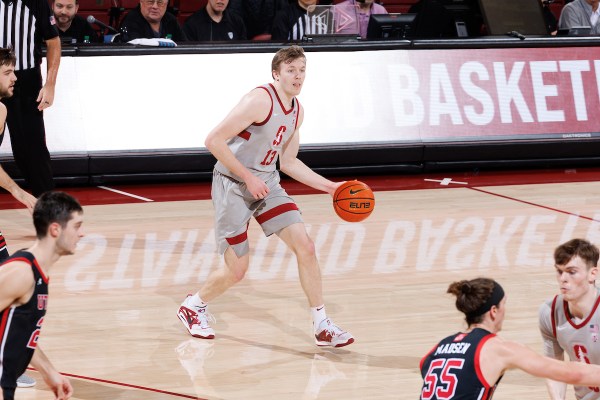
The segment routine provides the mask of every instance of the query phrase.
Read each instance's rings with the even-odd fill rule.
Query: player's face
[[[220,13],[224,12],[228,5],[229,0],[208,0],[208,3],[212,9],[213,10],[218,13]]]
[[[53,4],[53,12],[58,22],[58,26],[69,26],[77,12],[79,6],[75,2],[75,0],[55,0]]]
[[[0,98],[12,97],[14,88],[15,83],[17,79],[14,70],[14,66],[4,65],[0,67]]]
[[[279,71],[274,74],[275,78],[279,79],[279,83],[284,92],[292,96],[296,96],[300,93],[305,78],[306,70],[306,62],[305,58],[299,58],[289,63],[280,63]]]
[[[564,265],[555,265],[560,291],[566,301],[574,301],[580,299],[591,290],[595,290],[594,282],[596,278],[597,268],[589,268],[584,261],[579,256],[575,256],[568,262]]]
[[[140,0],[140,9],[143,16],[149,23],[160,23],[160,22],[166,11],[168,2],[170,0]]]
[[[76,248],[79,241],[84,235],[82,226],[83,222],[83,214],[79,212],[73,212],[72,217],[68,222],[64,228],[61,228],[61,232],[57,240],[57,247],[59,255],[69,255],[74,254]]]

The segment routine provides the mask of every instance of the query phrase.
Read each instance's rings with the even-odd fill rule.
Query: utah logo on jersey
[[[46,294],[38,294],[37,297],[37,309],[40,310],[46,310],[48,301],[48,295]]]

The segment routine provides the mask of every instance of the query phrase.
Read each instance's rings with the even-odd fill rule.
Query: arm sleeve
[[[553,331],[551,314],[552,310],[552,298],[542,304],[539,309],[539,327],[543,342],[543,354],[549,357],[560,360],[564,359],[564,351],[555,337]]]
[[[127,41],[133,40],[139,38],[151,37],[145,33],[145,28],[143,25],[134,15],[135,9],[128,13],[123,20],[121,24],[121,30],[125,29],[126,33],[123,39]]]
[[[59,36],[58,29],[56,25],[56,21],[47,1],[43,0],[39,0],[37,3],[38,16],[37,17],[36,23],[39,29],[44,40],[52,39]]]
[[[244,22],[242,18],[234,14],[232,15],[231,16],[236,29],[238,36],[237,40],[243,40],[252,39],[247,37],[247,30]]]
[[[169,13],[168,27],[167,34],[172,34],[172,40],[176,42],[183,42],[188,40],[186,35],[182,29],[176,17]],[[163,18],[168,17],[166,13]]]
[[[584,14],[580,13],[578,9],[572,6],[565,6],[562,10],[559,20],[559,28],[563,29],[567,29],[576,26],[591,26],[591,24]]]
[[[287,13],[283,12],[279,12],[275,17],[273,22],[272,33],[272,40],[288,40],[289,36],[289,27],[287,23]]]

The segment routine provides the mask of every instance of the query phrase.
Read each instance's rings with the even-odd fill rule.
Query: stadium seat
[[[556,0],[551,3],[548,6],[557,20],[560,18],[561,11],[565,4],[565,0]]]
[[[410,4],[384,4],[385,9],[390,13],[408,13],[411,6]]]
[[[254,41],[264,41],[271,40],[272,35],[267,33],[263,33],[255,36],[251,39]]]
[[[188,17],[205,6],[208,0],[175,0],[174,5],[179,11],[177,16],[179,21],[182,25]]]
[[[139,0],[120,0],[120,7],[124,8],[125,10],[129,10],[137,7],[139,3]]]

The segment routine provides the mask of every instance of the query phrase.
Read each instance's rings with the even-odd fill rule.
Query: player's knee
[[[231,276],[234,283],[237,283],[243,280],[245,276],[247,269],[236,269],[232,272]]]
[[[297,242],[296,247],[296,253],[299,258],[316,258],[316,251],[314,243],[308,236],[302,240]]]
[[[235,283],[239,282],[244,279],[245,276],[248,269],[248,264],[243,262],[237,262],[235,263],[229,267],[230,276],[231,282]]]

